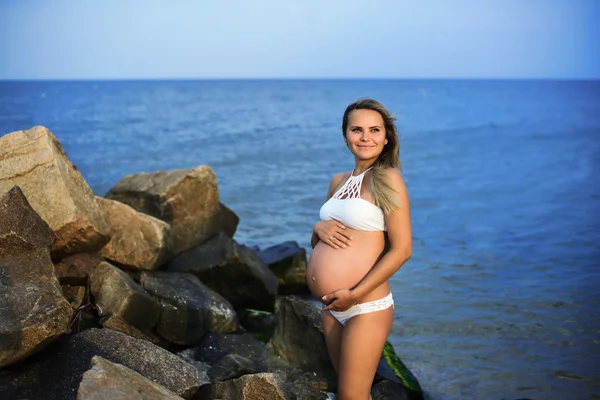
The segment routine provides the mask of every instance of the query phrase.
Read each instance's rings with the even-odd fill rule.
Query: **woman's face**
[[[350,150],[358,160],[368,161],[369,160],[375,161],[382,152],[384,147],[387,142],[383,118],[379,112],[373,110],[363,109],[352,110],[348,118],[348,126],[346,131],[345,140]]]

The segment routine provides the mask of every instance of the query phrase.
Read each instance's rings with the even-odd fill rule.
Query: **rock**
[[[317,377],[336,382],[335,372],[329,358],[323,332],[321,313],[313,305],[294,296],[278,297],[276,314],[278,323],[275,332],[268,345],[275,354],[301,370],[314,373]]]
[[[102,327],[107,328],[121,332],[138,339],[148,341],[168,350],[172,349],[171,344],[159,336],[151,330],[142,331],[129,323],[122,317],[114,313],[106,318],[102,318],[100,322]]]
[[[100,250],[99,255],[116,265],[131,269],[154,270],[169,259],[171,248],[171,227],[166,222],[135,210],[127,205],[117,201],[96,197],[97,201],[108,227],[108,231],[111,236],[111,241]]]
[[[181,400],[182,398],[158,384],[146,378],[134,371],[122,365],[113,363],[99,356],[92,357],[92,368],[84,373],[82,380],[77,393],[77,400]]]
[[[219,225],[220,225],[222,231],[230,237],[233,238],[237,229],[239,222],[239,217],[229,208],[225,204],[220,203],[220,221]]]
[[[237,321],[235,312],[230,304],[222,297],[204,285],[193,275],[181,273],[169,273],[162,271],[143,272],[140,281],[143,288],[161,304],[161,310],[156,329],[162,337],[173,343],[190,346],[195,345],[207,331],[230,333],[235,331],[237,327]]]
[[[249,359],[236,354],[227,354],[207,371],[207,374],[211,382],[217,382],[235,379],[247,374],[252,374],[257,372],[254,367],[254,363]]]
[[[107,262],[102,261],[94,270],[90,278],[90,290],[94,298],[94,303],[100,308],[102,317],[111,314],[116,314],[120,316],[135,327],[143,331],[151,328],[155,325],[158,319],[160,310],[160,305],[137,284],[134,280],[121,270]]]
[[[167,266],[168,271],[190,273],[198,277],[203,283],[223,296],[233,305],[235,309],[250,308],[269,311],[273,311],[277,289],[277,278],[258,257],[255,253],[244,246],[239,245],[224,233],[220,233],[206,243],[181,254],[171,261]]]
[[[217,382],[210,385],[206,385],[201,388],[199,392],[200,398],[213,399],[242,400],[253,400],[257,399],[272,400],[292,400],[292,394],[288,387],[282,378],[276,374],[268,373],[258,373],[260,374],[245,375],[237,379],[221,382]]]
[[[266,342],[271,338],[277,325],[277,318],[274,313],[250,309],[245,309],[240,314],[240,323],[247,331],[252,333],[254,337],[256,337]]]
[[[379,379],[383,378],[401,384],[404,388],[409,399],[414,400],[423,400],[423,392],[417,379],[396,354],[392,345],[389,341],[386,341],[375,377]]]
[[[173,253],[178,254],[204,242],[221,230],[221,213],[217,181],[215,174],[209,166],[199,166],[192,169],[150,173],[141,173],[124,177],[107,193],[105,197],[128,205],[134,209],[162,220],[171,225],[173,236]]]
[[[80,253],[65,257],[59,262],[55,264],[55,269],[61,285],[71,285],[84,286],[88,284],[89,275],[93,270],[103,259],[97,253]]]
[[[271,353],[262,342],[247,334],[221,334],[212,332],[206,334],[201,340],[196,347],[187,349],[177,354],[189,362],[194,361],[200,361],[211,366],[215,365],[222,359],[228,355],[236,355],[251,360],[253,369],[258,372],[281,372],[290,375],[300,375],[300,372],[288,363]]]
[[[68,330],[68,323],[72,308],[64,298],[50,257],[49,249],[55,238],[51,229],[32,208],[19,188],[15,187],[0,197],[0,368],[21,360],[40,350]]]
[[[296,241],[288,241],[268,248],[257,253],[260,259],[271,269],[278,279],[278,294],[308,294],[310,291],[306,282],[306,269],[307,263],[306,254],[306,250],[300,247]]]
[[[399,383],[385,380],[372,386],[371,395],[373,400],[411,400],[411,398],[407,395],[405,387]]]
[[[7,399],[74,400],[83,374],[89,369],[92,356],[100,356],[114,363],[121,364],[186,399],[190,399],[198,389],[198,378],[196,368],[177,356],[147,341],[139,340],[125,334],[108,329],[91,328],[74,335],[64,335],[51,346],[22,363],[0,370],[0,393]]]
[[[78,286],[62,285],[62,290],[63,296],[70,304],[73,310],[77,310],[83,303],[84,298],[86,293],[86,288],[83,286]]]
[[[12,132],[0,138],[0,192],[6,191],[17,184],[26,196],[32,207],[56,234],[57,238],[52,247],[52,259],[59,259],[68,254],[84,252],[92,252],[99,249],[108,242],[107,228],[90,188],[78,170],[68,159],[58,140],[47,128],[37,126],[29,130]]]

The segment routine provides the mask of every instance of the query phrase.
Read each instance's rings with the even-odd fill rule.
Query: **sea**
[[[102,196],[125,175],[209,165],[218,177],[220,199],[241,218],[234,240],[261,248],[292,240],[310,252],[310,235],[333,174],[354,168],[354,159],[342,142],[341,119],[346,106],[360,97],[371,97],[383,103],[395,116],[400,135],[402,172],[409,192],[413,235],[413,257],[390,279],[395,302],[395,322],[389,338],[401,358],[419,380],[427,399],[545,399],[569,400],[600,399],[600,81],[508,80],[279,80],[99,81],[0,81],[0,135],[42,124],[54,133],[95,194]]]

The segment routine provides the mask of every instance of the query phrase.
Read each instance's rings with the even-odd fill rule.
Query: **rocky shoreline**
[[[305,283],[306,251],[293,242],[285,242],[267,249],[249,248],[233,239],[240,218],[219,200],[217,178],[209,166],[125,176],[103,197],[95,196],[75,166],[70,162],[56,137],[45,127],[9,133],[0,138],[0,399],[19,399],[327,399],[327,392],[336,392],[335,374],[327,356],[319,310],[306,300],[308,289]],[[387,343],[371,393],[374,399],[422,399],[421,387]]]

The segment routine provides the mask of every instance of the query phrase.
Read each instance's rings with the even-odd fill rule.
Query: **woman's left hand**
[[[324,310],[345,311],[357,303],[357,300],[354,295],[352,291],[347,289],[341,289],[326,295],[321,298],[321,302],[327,306],[322,309]]]

